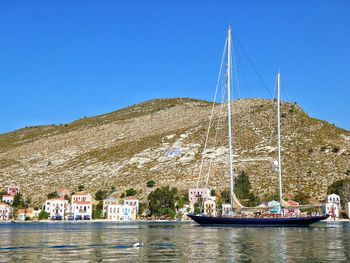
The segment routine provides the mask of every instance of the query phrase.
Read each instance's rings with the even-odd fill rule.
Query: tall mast
[[[228,106],[228,134],[229,154],[229,162],[230,182],[230,200],[231,206],[232,212],[234,207],[233,205],[234,185],[233,163],[232,156],[232,145],[231,124],[231,27],[229,26],[227,37],[228,44],[227,63],[227,86]]]
[[[282,176],[281,157],[281,144],[280,125],[280,73],[278,73],[277,76],[277,105],[278,103],[277,110],[277,115],[278,133],[278,164],[279,182],[279,194],[280,198],[281,214],[282,212],[282,204],[283,200],[282,193]]]

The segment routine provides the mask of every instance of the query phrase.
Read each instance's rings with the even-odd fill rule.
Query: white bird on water
[[[133,247],[143,247],[143,242],[137,242],[133,244]]]

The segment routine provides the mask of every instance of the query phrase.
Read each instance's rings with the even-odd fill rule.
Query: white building
[[[328,214],[332,216],[333,217],[339,217],[339,214],[341,209],[340,196],[335,194],[331,194],[326,197],[326,204],[322,207],[325,214]]]
[[[124,204],[127,205],[134,206],[136,210],[136,214],[138,214],[139,208],[139,200],[137,198],[130,196],[132,197],[128,197],[124,198]]]
[[[222,204],[222,215],[230,215],[232,210],[231,208],[231,204]]]
[[[105,217],[106,217],[107,211],[108,204],[109,205],[114,205],[118,204],[118,200],[114,198],[108,198],[103,200],[103,205],[102,216]]]
[[[6,203],[0,202],[0,221],[8,221],[10,219],[12,212],[12,208],[7,204]]]
[[[128,221],[135,220],[136,218],[136,210],[135,206],[125,205],[115,204],[117,205],[108,205],[107,210],[106,218],[111,221]]]
[[[90,194],[82,193],[79,193],[72,195],[72,197],[71,212],[73,216],[73,219],[78,220],[91,220],[92,218],[92,197]]]
[[[67,209],[68,204],[68,200],[66,200],[63,198],[53,198],[45,201],[44,210],[48,213],[50,214],[50,218],[53,219],[57,219],[61,220],[65,218],[65,214]]]
[[[12,195],[3,195],[2,198],[2,202],[9,204],[12,204],[14,200],[14,196]]]

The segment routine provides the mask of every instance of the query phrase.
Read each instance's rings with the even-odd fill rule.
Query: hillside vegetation
[[[113,186],[121,193],[131,187],[137,189],[141,198],[146,196],[153,189],[145,186],[147,181],[154,180],[157,186],[169,185],[184,190],[196,186],[211,108],[211,103],[190,99],[161,99],[139,104],[111,113],[90,118],[84,118],[68,124],[31,127],[0,135],[0,182],[3,186],[12,183],[18,184],[26,194],[31,195],[34,202],[41,202],[48,193],[62,186],[72,190],[81,185],[93,193],[100,189],[109,189]],[[329,185],[336,180],[349,178],[350,164],[350,132],[325,122],[310,117],[295,104],[282,103],[282,149],[284,192],[291,196],[303,191],[316,199],[323,199]],[[272,164],[276,157],[275,107],[273,101],[257,99],[244,99],[233,103],[233,121],[235,173],[244,170],[250,178],[254,193],[261,196],[276,192],[277,176]],[[204,184],[209,165],[209,160],[213,159],[209,186],[219,191],[228,186],[227,163],[226,126],[216,120],[227,117],[225,110],[220,111],[222,105],[216,105],[218,114],[213,119],[214,128],[218,129],[215,149],[214,147],[215,129],[210,137],[207,150],[204,154],[205,159],[201,184]]]

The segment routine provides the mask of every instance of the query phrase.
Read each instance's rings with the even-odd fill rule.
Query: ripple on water
[[[232,262],[236,261],[255,262],[285,262],[350,261],[350,224],[322,223],[309,228],[261,228],[199,227],[195,224],[167,223],[160,224],[154,223],[128,224],[106,223],[91,223],[79,224],[56,223],[52,224],[0,224],[0,262],[19,261],[69,261],[73,262],[118,261],[122,262],[129,261],[162,262],[167,261],[190,262]],[[132,247],[137,242],[144,242],[144,247]]]

